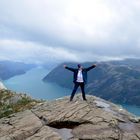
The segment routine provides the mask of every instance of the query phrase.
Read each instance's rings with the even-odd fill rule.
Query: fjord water
[[[47,70],[41,67],[37,67],[39,68],[34,68],[22,75],[15,76],[5,81],[4,82],[4,83],[7,88],[12,90],[15,91],[23,93],[27,93],[29,95],[34,98],[41,99],[45,99],[50,100],[63,97],[64,96],[70,95],[71,91],[71,90],[61,87],[54,83],[45,83],[41,80],[49,73],[49,70]],[[140,116],[140,107],[123,104],[122,106],[127,110],[132,113],[138,116]]]
[[[22,75],[15,76],[5,81],[4,82],[4,83],[7,88],[17,92],[24,93],[26,93],[32,97],[38,99],[45,99],[49,100],[59,98],[63,96],[68,95],[70,94],[70,90],[65,88],[63,88],[59,86],[54,83],[44,83],[42,80],[47,74],[50,71],[38,66],[37,68],[34,68]]]

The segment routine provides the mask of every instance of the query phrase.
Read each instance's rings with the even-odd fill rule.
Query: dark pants
[[[71,102],[73,98],[79,86],[80,86],[82,93],[83,100],[86,100],[85,93],[85,88],[84,90],[85,86],[84,82],[80,83],[81,82],[75,82],[74,88],[71,94],[70,100]]]

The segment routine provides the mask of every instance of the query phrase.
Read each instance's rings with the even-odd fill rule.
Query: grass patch
[[[16,94],[16,93],[9,90],[0,90],[0,118],[9,116],[10,115],[17,112],[27,110],[25,109],[30,109],[38,103],[42,102],[37,100],[32,99],[24,94]],[[18,95],[22,97],[15,103],[9,103],[9,100],[15,96],[17,96]]]

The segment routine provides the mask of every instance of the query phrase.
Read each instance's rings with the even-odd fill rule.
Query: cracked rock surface
[[[87,97],[87,101],[83,101],[81,98],[81,94],[75,96],[74,101],[69,102],[69,97],[66,97],[52,101],[40,103],[30,110],[28,110],[11,115],[9,117],[0,119],[0,140],[140,140],[140,123],[139,119],[125,110],[114,104],[106,101],[97,97],[88,95]]]

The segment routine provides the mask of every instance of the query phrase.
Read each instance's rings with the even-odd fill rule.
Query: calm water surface
[[[45,69],[41,68],[35,68],[31,70],[22,75],[15,76],[5,81],[4,82],[5,86],[9,89],[19,92],[23,92],[26,93],[34,98],[41,99],[45,99],[49,100],[58,98],[63,96],[68,95],[70,94],[70,90],[65,88],[63,88],[53,83],[45,83],[41,80],[48,74],[49,71]]]

